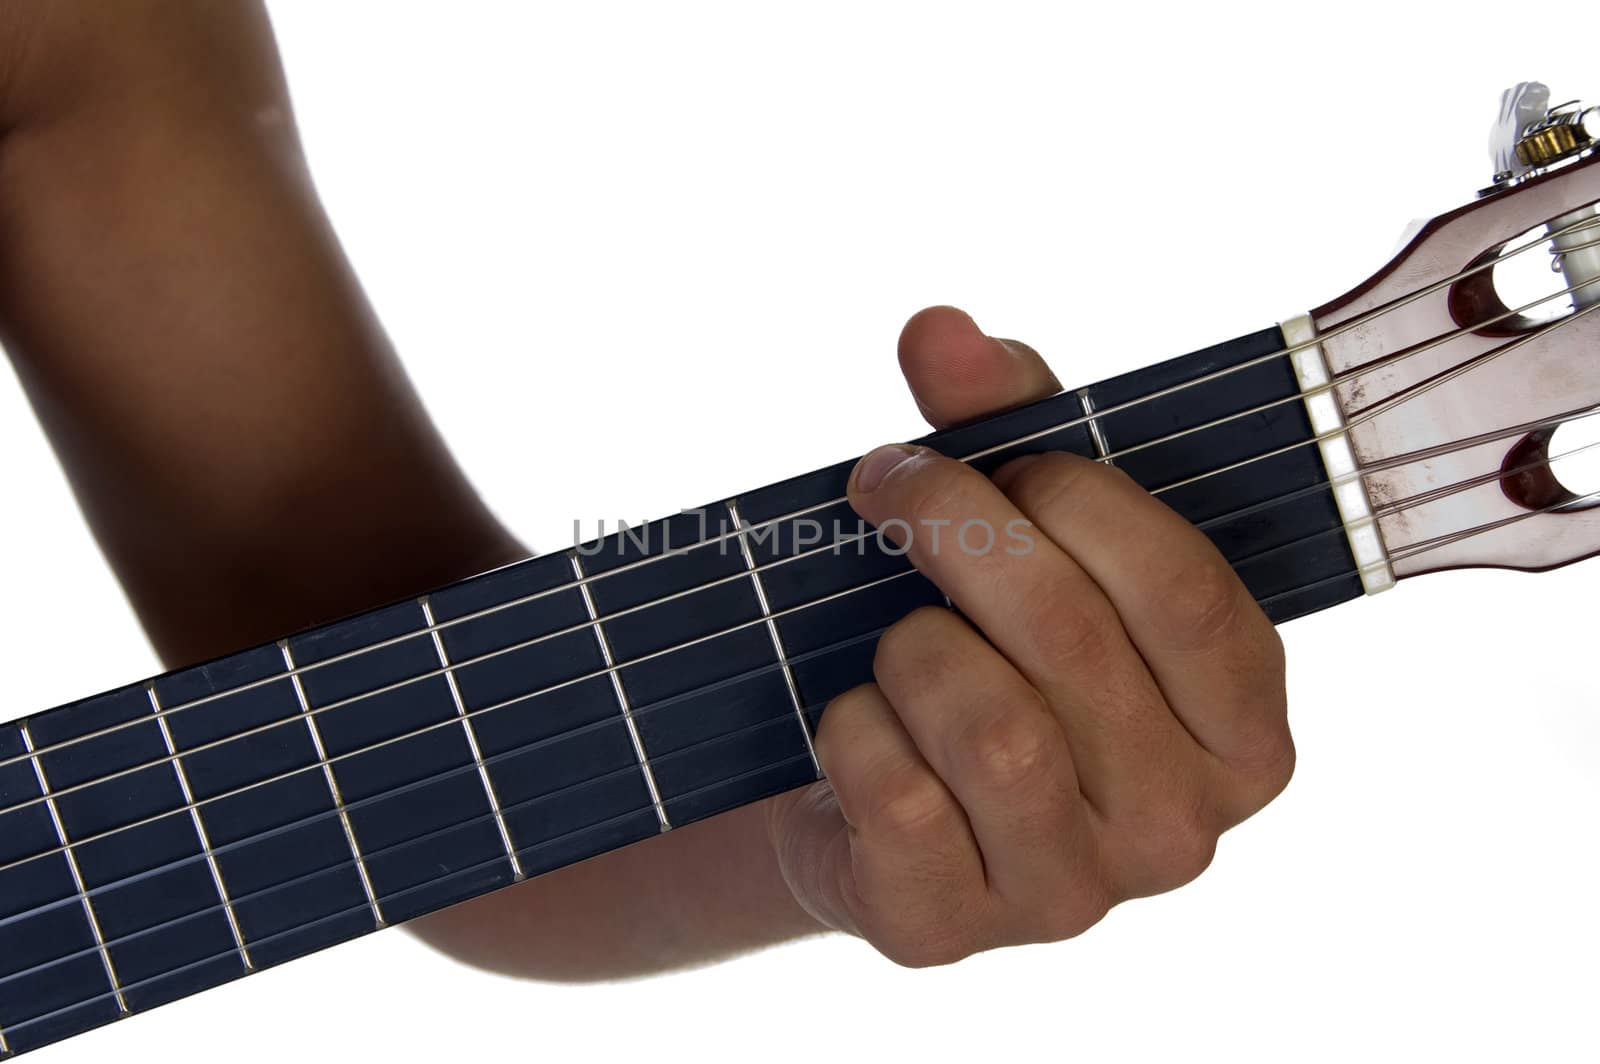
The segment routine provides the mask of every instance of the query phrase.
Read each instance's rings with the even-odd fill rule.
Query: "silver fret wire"
[[[778,661],[810,757],[819,780],[823,773],[815,752],[812,733],[779,629],[773,617],[763,581],[749,545],[748,537],[741,534],[739,544],[743,560],[760,609],[767,622],[766,627]],[[738,508],[736,499],[729,499],[725,505],[736,528],[745,531],[748,527]]]
[[[651,764],[635,720],[633,707],[624,686],[619,668],[614,661],[609,641],[603,629],[587,584],[580,583],[579,587],[584,607],[589,619],[587,624],[592,630],[605,667],[603,674],[609,674],[610,682],[634,749],[639,767],[658,820],[660,832],[670,831],[672,827],[658,789]],[[581,582],[585,575],[577,551],[568,554],[573,573]]]
[[[299,718],[305,722],[317,761],[307,768],[321,768],[334,810],[338,817],[352,855],[376,928],[386,927],[386,921],[376,895],[330,760],[327,755],[320,731],[299,674],[295,672],[290,679],[300,712]],[[295,661],[288,640],[280,640],[277,645],[285,665],[292,671],[295,667]],[[191,754],[205,747],[196,747]]]
[[[1408,548],[1396,553],[1394,557],[1402,558],[1411,557],[1442,546],[1536,516],[1566,507],[1600,500],[1600,490],[1584,496],[1532,511],[1528,511],[1481,526],[1472,527],[1453,534],[1437,537],[1414,549]],[[725,779],[710,782],[685,794],[685,798],[784,767],[792,763],[805,760],[806,754],[797,754],[773,763],[746,770]],[[609,827],[643,811],[649,806],[625,812],[534,845],[520,849],[519,854],[568,841],[575,837]],[[502,860],[500,855],[468,867],[445,873],[432,879],[398,892],[394,897],[400,897],[429,888],[448,879],[472,874]],[[300,933],[363,910],[366,906],[360,905],[263,937],[257,944],[267,944],[290,934]],[[56,1016],[108,997],[110,993],[101,993],[49,1013],[27,1019],[10,1026],[14,1032],[47,1021]],[[156,980],[169,978],[213,961],[226,953],[204,958],[127,985],[126,989],[137,989]],[[169,921],[156,928],[146,929],[118,940],[119,942],[155,932],[209,910],[200,911]],[[1289,595],[1326,583],[1326,579],[1310,583],[1283,593]],[[75,954],[29,970],[33,972],[66,962],[79,954]],[[687,749],[726,739],[735,732],[700,741]],[[452,830],[482,819],[481,815],[440,830]],[[260,893],[270,892],[288,884],[279,884]],[[1343,579],[1349,574],[1340,574],[1330,579]],[[767,720],[749,728],[772,723]],[[398,845],[406,845],[418,840],[409,840]],[[769,665],[762,668],[768,670],[775,666]],[[882,629],[870,635],[881,634]],[[0,979],[0,985],[7,980]]]
[[[90,896],[88,892],[56,803],[53,797],[42,762],[28,725],[25,721],[21,726],[20,733],[32,763],[35,777],[46,802],[48,813],[61,847],[60,851],[63,855],[89,928],[120,1013],[126,1015],[129,1011],[119,979]],[[13,1025],[14,1031],[20,1025]]]
[[[1419,505],[1426,505],[1455,492],[1469,490],[1501,475],[1515,475],[1519,472],[1542,465],[1543,461],[1529,463],[1504,471],[1472,477],[1454,484],[1443,486],[1413,500],[1400,500],[1385,507],[1382,516],[1401,512]],[[706,686],[645,706],[637,711],[637,716],[642,716],[668,708],[688,698],[738,684],[766,673],[780,666],[772,665],[747,671]],[[485,766],[567,739],[576,737],[586,732],[610,723],[609,719],[576,727],[512,749],[486,759]],[[453,769],[445,770],[397,789],[393,789],[353,803],[347,808],[354,809],[423,787],[468,770],[474,766],[461,766]],[[329,813],[325,812],[308,816],[241,840],[221,848],[220,852],[259,841],[305,825],[326,817]],[[233,797],[259,787],[268,785],[323,766],[319,763],[315,763],[215,796],[207,801],[215,801]],[[797,663],[830,653],[881,634],[884,629],[879,629],[866,635],[850,638],[818,649],[788,660]],[[1307,535],[1241,560],[1234,564],[1243,565],[1254,559],[1281,549],[1285,549],[1324,535],[1342,531],[1342,527],[1335,527]],[[183,808],[163,812],[137,822],[81,841],[93,842],[119,831],[135,828],[184,812]],[[492,712],[518,703],[536,698],[545,692],[541,690],[518,696],[473,712],[474,714]],[[1344,577],[1351,574],[1337,574],[1333,577],[1312,582],[1271,597],[1264,602],[1270,602]],[[0,920],[0,927],[73,900],[68,898]],[[122,886],[191,860],[181,860],[170,865],[132,876],[108,885],[108,888]],[[1582,446],[1551,457],[1548,461],[1556,461],[1595,449],[1600,447],[1600,442]],[[33,855],[0,867],[0,873],[20,865],[49,856],[59,851],[49,851]],[[1566,421],[1547,421],[1517,427],[1513,435],[1557,424],[1570,423]],[[375,852],[380,854],[388,850],[412,844],[430,836],[423,836],[415,840],[408,840]],[[368,748],[354,751],[328,760],[327,765],[342,759],[367,752]],[[686,748],[691,749],[703,744],[725,739],[737,732],[727,735],[715,736]],[[913,573],[911,569],[874,583],[884,583]],[[1461,449],[1477,446],[1486,441],[1481,437],[1463,445]],[[1571,501],[1548,507],[1540,513],[1572,505]],[[418,733],[408,733],[385,742],[397,742]],[[1569,420],[1574,421],[1597,414],[1591,412]],[[455,722],[445,721],[429,727],[447,726]],[[1454,453],[1448,449],[1442,449],[1436,455]],[[544,800],[551,796],[547,795],[529,801]],[[585,676],[577,678],[576,682],[594,677]],[[765,721],[755,726],[765,726],[773,721]],[[473,823],[479,818],[472,818],[463,823]],[[1432,549],[1441,544],[1433,544],[1424,549]],[[1476,534],[1477,530],[1468,530],[1468,534]],[[617,772],[633,771],[631,767]],[[718,633],[713,633],[707,638],[714,638]],[[1357,473],[1349,475],[1356,478],[1361,474]],[[278,889],[289,884],[278,884]],[[0,985],[4,985],[5,979],[0,979]],[[1520,516],[1536,516],[1532,513]],[[678,756],[675,752],[667,757]],[[839,594],[849,594],[849,590]],[[277,888],[264,888],[268,891]],[[517,805],[530,804],[524,802]]]
[[[166,750],[173,758],[171,765],[185,805],[189,810],[197,841],[200,845],[239,955],[246,969],[253,970],[254,966],[209,839],[199,806],[195,799],[168,725],[162,714],[162,706],[153,683],[146,683],[145,690]]]
[[[1090,389],[1086,387],[1075,393],[1087,419],[1087,425],[1098,460],[1109,465],[1114,463],[1110,447],[1101,425],[1090,393]]]
[[[1339,428],[1241,460],[1230,465],[1208,471],[1174,483],[1151,489],[1151,494],[1158,495],[1202,481],[1210,477],[1237,470],[1256,462],[1274,457],[1342,435],[1388,410],[1405,403],[1468,372],[1540,338],[1588,314],[1600,309],[1600,304],[1594,304],[1542,326],[1537,330],[1479,355],[1448,372],[1432,379],[1420,386],[1401,393],[1366,408]],[[306,711],[310,717],[442,675],[448,670],[438,669],[401,680]],[[741,578],[744,574],[736,573],[598,618],[599,621],[605,621],[702,591],[718,584]],[[576,630],[591,626],[586,622],[517,643],[456,663],[457,668],[473,664],[522,649]],[[426,628],[417,632],[409,633],[303,667],[291,667],[286,675],[299,687],[299,677],[302,673],[318,667],[406,639],[416,638],[432,630]],[[604,573],[591,577],[582,577],[570,584],[560,586],[526,596],[475,614],[469,614],[437,627],[443,627],[525,602],[555,591],[566,590],[574,586],[586,592],[588,582],[609,574]],[[1323,386],[1322,390],[1335,386],[1365,372],[1391,365],[1402,359],[1436,346],[1441,341],[1437,339],[1407,350],[1400,355],[1381,360],[1336,378]],[[221,693],[181,704],[167,711],[173,713],[200,705],[219,697],[240,693],[263,684],[283,680],[283,674],[248,683]],[[272,722],[226,736],[195,748],[191,753],[212,748],[278,727],[281,722]],[[851,537],[837,544],[825,544],[810,551],[779,559],[760,568],[772,568],[876,534],[866,533],[861,536]],[[97,785],[160,763],[164,758],[150,763],[111,773],[64,790],[63,794]],[[1231,415],[1226,418],[1196,426],[1150,442],[1171,442],[1188,435],[1213,427],[1221,422],[1230,421],[1241,415]],[[961,460],[968,461],[1019,445],[1019,441],[1014,440],[966,456]],[[115,725],[48,749],[57,749],[119,730],[126,725]],[[1054,434],[1062,430],[1059,425],[1022,437],[1024,441]],[[738,627],[655,653],[651,657],[696,644],[706,638],[736,630]],[[1301,397],[1296,395],[1246,412],[1252,413],[1287,402],[1299,401]],[[1568,289],[1529,304],[1518,311],[1528,309],[1572,291]],[[16,803],[0,811],[0,815],[36,803],[38,799]],[[696,548],[729,538],[739,533],[733,532],[696,543]],[[1109,459],[1149,445],[1142,444],[1137,447],[1109,454]],[[609,572],[616,572],[641,563],[636,560]],[[1491,320],[1499,321],[1515,311],[1510,311]],[[1485,327],[1486,321],[1470,328],[1475,329]],[[1575,287],[1600,283],[1599,279]],[[1452,337],[1470,329],[1457,329]],[[631,659],[623,665],[648,659]],[[836,504],[840,500],[833,500],[823,506]],[[0,767],[4,767],[7,761],[0,761]],[[1291,497],[1296,493],[1289,493],[1282,497]],[[1247,509],[1258,509],[1260,504]],[[659,560],[653,557],[644,561]]]
[[[1594,219],[1584,219],[1502,252],[1499,256],[1439,280],[1354,317],[1306,341],[1213,372],[1038,431],[959,458],[968,462],[1128,410],[1305,350],[1401,308],[1442,289],[1548,243],[1558,236],[1594,225]],[[464,623],[659,561],[659,555],[633,561],[596,575],[546,589],[452,619],[440,628]],[[424,633],[415,631],[384,639],[290,671],[290,675],[298,675],[394,645]],[[1281,401],[1286,403],[1326,391],[1370,371],[1394,364],[1427,348],[1409,350],[1376,363],[1360,367],[1321,386]],[[1571,286],[1483,322],[1455,330],[1447,338],[1463,335],[1596,283],[1599,279]],[[174,714],[281,680],[283,676],[270,676],[168,708]],[[764,520],[752,530],[786,522],[847,501],[843,496]],[[1278,455],[1282,450],[1251,458],[1224,469],[1211,471],[1187,481],[1154,489],[1153,495]],[[1213,428],[1241,416],[1236,414],[1128,449],[1137,450]],[[47,753],[120,730],[128,725],[122,723],[67,740],[41,751]],[[721,543],[739,534],[735,531],[713,536],[682,548],[686,550]],[[1541,327],[1535,336],[1571,321],[1575,314]],[[0,759],[0,769],[21,761],[22,757]],[[1575,206],[1574,210],[1595,205],[1588,203]],[[1318,442],[1311,439],[1295,446]],[[1434,346],[1445,340],[1435,337]]]
[[[441,635],[436,626],[430,596],[425,595],[418,600],[425,622],[429,627],[438,661],[445,670],[445,677],[452,702],[461,724],[471,757],[476,767],[485,796],[488,802],[515,878],[518,882],[525,877],[514,848],[501,807],[498,795],[484,763],[474,722],[467,715],[467,710],[459,689],[458,683]]]

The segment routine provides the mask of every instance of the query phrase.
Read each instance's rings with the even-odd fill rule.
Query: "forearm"
[[[578,981],[638,976],[698,965],[825,930],[799,907],[779,873],[768,829],[769,803],[758,803],[703,821],[430,916],[413,926],[425,941],[467,962],[508,974],[547,980]]]
[[[264,19],[249,5],[128,4],[113,17],[73,17],[75,5],[52,5],[34,21],[26,61],[10,87],[15,115],[5,136],[0,203],[0,320],[8,350],[94,531],[163,658],[170,664],[192,662],[504,563],[522,552],[483,507],[441,444],[368,307],[317,202],[304,166]],[[62,80],[75,68],[96,71],[92,79]]]
[[[14,0],[0,18],[0,57],[6,58],[0,127],[0,322],[6,346],[94,531],[166,665],[188,664],[432,588],[517,559],[527,553],[484,507],[441,443],[367,304],[315,196],[300,151],[265,17],[254,5],[131,0],[114,8]],[[554,978],[594,978],[692,964],[814,930],[779,879],[759,808],[681,830],[450,912],[418,928],[429,941],[486,966]]]

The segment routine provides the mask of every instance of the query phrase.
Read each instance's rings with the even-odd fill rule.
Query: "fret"
[[[1087,427],[1094,446],[1095,454],[1104,464],[1114,464],[1114,460],[1110,457],[1111,451],[1098,418],[1094,417],[1095,409],[1094,400],[1088,388],[1080,389],[1076,394],[1085,416],[1089,417]]]
[[[110,965],[98,936],[87,894],[79,888],[66,850],[55,851],[64,845],[47,801],[0,814],[0,863],[10,865],[34,855],[41,855],[0,873],[0,1031],[4,1031],[9,1051],[19,1053],[122,1016],[115,997]],[[0,768],[0,809],[44,796],[33,759],[26,758]],[[0,759],[24,758],[32,749],[24,726],[0,728]],[[55,1013],[52,1021],[31,1022]]]
[[[809,735],[795,715],[780,661],[764,624],[762,606],[748,580],[723,578],[748,572],[735,535],[686,550],[684,546],[732,532],[723,507],[688,512],[608,537],[582,549],[582,568],[591,578],[586,588],[601,622],[624,686],[670,823],[680,825],[816,779],[809,759]],[[723,784],[731,765],[761,770]],[[647,556],[653,562],[637,568],[623,568]],[[788,759],[803,756],[803,767]]]
[[[43,767],[38,756],[32,756],[30,760],[38,787],[38,793],[46,799],[45,804],[54,832],[70,874],[73,887],[79,899],[118,1010],[124,1015],[129,1011],[118,977],[115,964],[110,956],[93,901],[86,889],[85,882]],[[36,750],[28,724],[23,723],[20,732],[26,750],[31,754]]]
[[[566,554],[552,554],[501,569],[432,594],[431,603],[464,705],[469,713],[520,864],[531,876],[661,832],[660,820],[628,718],[622,712],[591,626],[592,620]]]
[[[426,625],[431,629],[431,638],[457,713],[460,718],[466,741],[477,770],[510,863],[514,879],[520,881],[524,876],[516,850],[511,840],[499,799],[483,759],[475,725],[468,715],[448,653],[438,630],[429,596],[423,596],[419,601]]]
[[[231,908],[252,965],[261,969],[378,928],[382,923],[315,727],[282,646],[268,645],[164,676],[153,683],[181,770],[205,825],[220,879],[231,889]]]
[[[463,730],[439,726],[459,719],[420,604],[413,599],[289,639],[293,660],[302,667],[298,679],[320,739],[379,915],[387,922],[401,922],[455,900],[509,884],[516,879]],[[388,644],[372,653],[330,661],[353,649],[382,641]]]
[[[673,826],[663,804],[651,764],[638,729],[631,704],[605,632],[601,624],[579,555],[574,551],[570,556],[571,567],[598,648],[600,652],[619,707],[627,724],[628,731],[662,832],[670,830]]]
[[[73,870],[47,802],[0,814],[0,865],[25,860],[31,854],[45,854],[0,872],[0,1028],[11,1051],[19,1053],[121,1017],[107,959],[96,931],[88,895],[78,887]],[[44,795],[32,757],[0,767],[0,809]],[[20,758],[31,751],[22,726],[0,727],[0,759]]]
[[[36,758],[43,790],[51,791],[63,842],[87,894],[121,1007],[136,1012],[234,979],[247,971],[218,894],[146,690],[142,683],[52,710],[29,719],[27,736],[41,749]],[[114,726],[114,730],[93,738],[83,738]]]
[[[181,795],[190,815],[194,830],[215,885],[218,899],[222,906],[242,962],[247,970],[254,968],[226,887],[206,830],[201,814],[175,746],[167,721],[162,717],[162,707],[153,684],[146,684],[146,694],[160,731]]]
[[[766,620],[766,627],[781,666],[781,670],[798,720],[806,738],[807,751],[820,779],[823,773],[815,752],[812,735],[812,725],[806,715],[803,701],[801,697],[765,590],[762,574],[758,570],[748,542],[749,526],[741,516],[736,500],[730,500],[725,504],[735,528],[739,531],[738,541],[743,560],[750,573],[750,580],[762,613]]]
[[[362,856],[360,846],[336,776],[331,765],[321,730],[299,674],[293,650],[287,640],[278,643],[285,666],[290,670],[291,684],[317,760],[322,766],[326,785],[353,859],[363,891],[373,915],[376,929],[388,925],[373,885],[371,874]]]

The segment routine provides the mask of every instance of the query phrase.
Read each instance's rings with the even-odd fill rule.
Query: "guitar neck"
[[[819,778],[810,740],[828,700],[869,678],[877,634],[916,607],[946,604],[940,592],[859,523],[842,498],[851,463],[843,463],[680,516],[487,574],[411,600],[0,727],[0,1054],[13,1054]],[[1113,462],[1203,529],[1276,622],[1359,597],[1364,587],[1283,335],[1277,327],[922,440],[987,471],[1018,455],[1056,449]]]

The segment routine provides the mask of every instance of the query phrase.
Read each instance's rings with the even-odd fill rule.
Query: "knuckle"
[[[863,826],[879,832],[895,834],[908,834],[945,829],[950,825],[955,807],[951,798],[940,781],[920,765],[903,762],[879,770],[868,783],[862,806]]]
[[[1284,728],[1287,715],[1286,661],[1282,639],[1275,627],[1257,610],[1260,619],[1243,638],[1236,640],[1237,652],[1237,675],[1240,683],[1260,700],[1263,713]]]
[[[1242,780],[1248,805],[1247,813],[1254,813],[1269,803],[1285,790],[1292,779],[1297,761],[1297,750],[1287,725],[1271,729],[1247,749],[1232,758],[1231,765]]]
[[[912,967],[922,968],[944,966],[953,964],[965,958],[976,951],[954,939],[935,939],[930,941],[925,939],[915,950],[910,959]]]
[[[947,637],[956,618],[947,610],[936,606],[925,606],[914,611],[892,625],[880,636],[874,654],[873,669],[876,676],[914,682],[920,687],[927,687],[942,682],[952,669],[948,657],[940,652],[942,641]]]
[[[1243,621],[1246,596],[1237,576],[1219,557],[1184,567],[1170,578],[1161,592],[1159,616],[1164,617],[1168,640],[1179,649],[1196,650],[1214,646],[1232,638]]]
[[[1031,788],[1043,776],[1053,770],[1056,750],[1051,724],[1036,706],[1012,705],[988,714],[967,728],[961,738],[957,757],[964,773],[988,788],[1002,790]]]
[[[1023,627],[1043,660],[1056,663],[1097,662],[1109,656],[1113,634],[1121,628],[1114,618],[1084,607],[1078,600],[1082,591],[1065,578],[1040,580],[1027,595],[1019,607]]]
[[[1259,671],[1273,679],[1281,697],[1285,688],[1286,656],[1284,644],[1278,629],[1262,614],[1262,620],[1266,622],[1262,627],[1263,634],[1255,653],[1260,660],[1256,664]]]
[[[1226,767],[1255,800],[1252,812],[1264,805],[1284,789],[1292,778],[1296,760],[1295,744],[1289,727],[1281,641],[1269,627],[1269,637],[1260,651],[1250,652],[1236,683],[1246,699],[1238,738],[1222,759]]]
[[[853,719],[858,712],[872,709],[872,703],[883,697],[874,684],[862,684],[841,693],[829,701],[821,716],[814,740],[814,747],[819,758],[825,764],[836,764],[847,760],[850,728],[847,722]]]
[[[873,938],[873,944],[886,958],[903,967],[917,969],[954,964],[976,951],[957,937],[934,928],[924,929],[918,928],[913,931],[903,930]]]
[[[1215,856],[1219,834],[1191,807],[1169,809],[1152,827],[1148,851],[1156,881],[1163,889],[1171,889],[1193,881],[1208,868]]]
[[[1121,895],[1127,897],[1145,896],[1175,889],[1195,879],[1208,868],[1214,856],[1222,825],[1210,813],[1209,800],[1188,800],[1179,794],[1156,796],[1143,810],[1127,815],[1121,825],[1116,878]]]
[[[1097,887],[1087,887],[1069,893],[1055,901],[1045,912],[1042,927],[1046,941],[1061,941],[1077,937],[1101,921],[1110,912],[1111,900],[1106,890]]]

